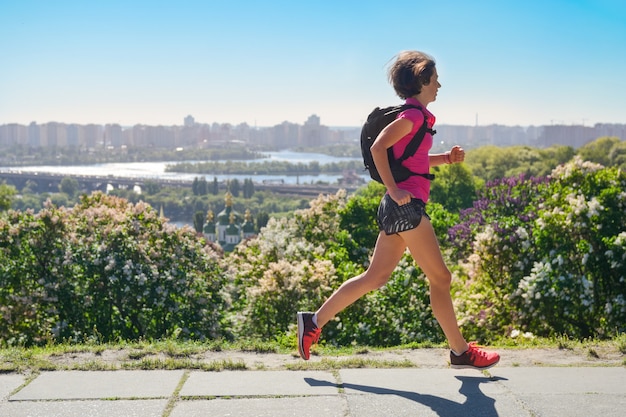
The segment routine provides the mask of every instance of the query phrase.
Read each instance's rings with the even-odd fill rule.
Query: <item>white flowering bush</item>
[[[503,180],[488,184],[482,198],[476,201],[474,207],[461,215],[461,223],[450,230],[450,235],[467,280],[456,284],[455,293],[462,324],[475,337],[486,337],[515,329],[541,335],[567,334],[572,337],[607,337],[626,331],[626,249],[624,245],[626,229],[626,174],[615,168],[606,168],[576,158],[569,163],[556,168],[546,180],[518,178]]]
[[[295,211],[292,216],[278,219],[272,218],[257,236],[241,243],[223,260],[229,279],[229,289],[233,303],[233,313],[236,333],[243,332],[249,336],[272,338],[286,331],[294,322],[296,311],[320,304],[336,284],[338,277],[333,258],[341,265],[340,253],[327,251],[329,246],[346,235],[339,232],[337,211],[346,203],[346,193],[341,191],[335,195],[321,196],[313,201],[309,209]]]
[[[626,294],[626,248],[623,237],[626,231],[626,174],[616,168],[607,168],[575,158],[572,162],[554,170],[550,184],[546,191],[548,197],[538,207],[538,216],[533,227],[533,239],[537,254],[530,274],[525,275],[512,295],[512,301],[520,311],[520,319],[542,333],[555,332],[568,334],[576,337],[611,336],[626,330],[626,306],[623,299]]]
[[[0,344],[25,345],[35,343],[44,343],[53,336],[54,332],[67,323],[57,312],[64,301],[68,308],[80,308],[81,299],[72,297],[71,291],[72,283],[66,279],[71,275],[71,268],[67,262],[66,237],[65,224],[68,213],[47,209],[36,215],[31,211],[22,212],[10,210],[0,215]]]
[[[363,272],[367,266],[378,231],[375,221],[375,213],[383,191],[377,184],[372,184],[348,200],[344,191],[334,195],[321,196],[312,202],[310,208],[298,211],[288,218],[272,219],[258,236],[239,245],[224,261],[228,272],[236,322],[236,333],[265,338],[274,338],[292,329],[295,322],[295,315],[298,310],[315,310],[346,280]],[[358,344],[390,346],[417,341],[442,341],[442,335],[429,307],[428,284],[408,253],[393,274],[387,285],[359,300],[325,326],[323,334],[325,342],[340,345]]]
[[[96,193],[84,197],[74,208],[59,208],[49,204],[39,212],[10,210],[0,213],[0,344],[41,344],[57,340],[81,341],[89,339],[109,340],[180,336],[196,340],[220,337],[257,337],[270,340],[293,332],[296,311],[317,309],[343,282],[367,269],[378,231],[375,215],[384,188],[373,182],[350,198],[342,190],[335,195],[320,195],[308,209],[297,211],[284,218],[272,218],[256,237],[243,241],[231,254],[221,255],[189,228],[178,229],[167,224],[150,206]],[[453,275],[453,299],[465,337],[486,341],[503,335],[527,337],[565,334],[573,338],[610,337],[626,330],[626,172],[575,159],[542,178],[513,177],[490,182],[480,192],[472,208],[453,214],[435,202],[426,207]],[[430,309],[428,282],[407,252],[384,287],[361,298],[324,327],[323,338],[327,343],[390,346],[418,341],[444,341],[444,337]]]
[[[347,345],[354,344],[376,346],[391,346],[419,342],[441,342],[445,340],[444,336],[431,310],[428,282],[407,251],[393,273],[388,283],[378,290],[368,294],[340,314],[324,328],[324,336],[326,340],[338,345]]]
[[[149,206],[143,203],[134,205],[123,199],[96,193],[84,197],[73,209],[59,208],[49,205],[38,213],[10,211],[0,219],[0,339],[6,344],[30,344],[56,340],[80,341],[91,338],[103,340],[153,339],[174,335],[201,340],[221,336],[226,304],[223,291],[223,275],[219,267],[217,254],[188,228],[178,229],[170,225]]]

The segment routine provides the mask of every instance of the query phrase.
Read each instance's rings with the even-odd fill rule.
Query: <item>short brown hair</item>
[[[394,63],[389,67],[388,74],[389,81],[392,85],[396,93],[400,98],[405,99],[420,93],[423,85],[429,84],[436,65],[434,58],[422,52],[416,51],[403,51],[398,54]]]

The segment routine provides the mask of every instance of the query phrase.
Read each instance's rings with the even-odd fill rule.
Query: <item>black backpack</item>
[[[422,110],[420,106],[406,104],[382,108],[376,107],[368,116],[361,130],[361,149],[365,167],[369,172],[372,179],[378,182],[383,183],[376,168],[372,157],[370,148],[380,132],[389,124],[394,121],[401,112],[411,108]],[[423,140],[426,133],[436,134],[436,131],[428,128],[426,115],[424,115],[424,122],[412,139],[399,159],[395,159],[392,148],[387,149],[389,164],[394,178],[397,183],[404,181],[411,176],[419,175],[430,180],[434,179],[434,175],[430,174],[414,173],[401,163],[415,153]]]

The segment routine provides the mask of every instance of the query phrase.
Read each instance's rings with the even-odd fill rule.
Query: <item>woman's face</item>
[[[432,102],[436,100],[437,92],[441,85],[438,80],[438,73],[435,67],[433,73],[428,84],[422,86],[422,90],[420,94],[422,101],[428,103]]]

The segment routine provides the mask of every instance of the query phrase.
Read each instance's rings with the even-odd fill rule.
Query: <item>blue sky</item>
[[[374,106],[399,103],[386,78],[386,66],[398,51],[409,49],[421,50],[435,56],[442,86],[437,101],[429,106],[442,124],[475,125],[499,124],[516,125],[626,123],[626,4],[623,0],[433,1],[272,1],[154,0],[64,1],[0,0],[0,124],[56,121],[70,123],[181,125],[185,116],[193,115],[197,121],[268,126],[288,121],[301,124],[312,114],[318,115],[325,126],[358,126]]]

